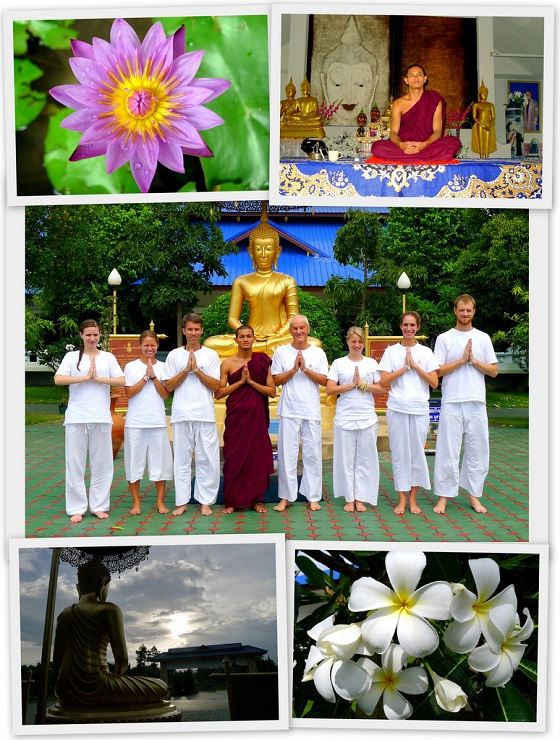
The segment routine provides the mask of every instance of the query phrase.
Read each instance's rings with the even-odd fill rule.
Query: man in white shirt
[[[293,342],[279,347],[274,352],[271,370],[276,386],[283,386],[277,410],[280,420],[278,439],[278,486],[280,502],[273,508],[277,511],[284,511],[290,503],[296,501],[298,493],[297,468],[300,437],[302,442],[303,473],[299,489],[300,493],[308,499],[310,510],[319,510],[322,493],[322,425],[320,403],[320,386],[325,386],[328,367],[327,357],[322,349],[308,342],[310,327],[306,317],[298,314],[291,318],[289,324]]]
[[[194,496],[200,503],[202,516],[212,514],[211,506],[217,499],[220,477],[220,462],[219,443],[215,417],[213,393],[219,388],[220,368],[219,355],[213,350],[200,344],[203,328],[202,317],[197,314],[186,314],[182,323],[186,344],[170,352],[166,360],[162,377],[167,389],[174,392],[171,418],[174,448],[174,474],[176,507],[172,514],[177,517],[186,511],[191,497],[191,465],[193,453],[195,457],[196,473]]]
[[[486,513],[486,509],[480,501],[489,467],[489,437],[486,404],[485,376],[496,377],[498,373],[497,359],[489,335],[474,328],[472,324],[476,309],[475,299],[466,293],[455,299],[454,310],[457,321],[456,326],[437,337],[434,354],[440,366],[438,374],[442,379],[442,405],[437,439],[434,472],[434,492],[439,498],[433,512],[444,514],[448,498],[457,497],[459,485],[468,491],[471,505],[477,513]],[[463,444],[463,460],[459,471],[461,444]]]

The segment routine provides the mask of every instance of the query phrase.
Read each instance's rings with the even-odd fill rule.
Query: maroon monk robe
[[[268,397],[246,383],[227,396],[223,453],[224,457],[223,482],[224,506],[237,509],[250,507],[264,500],[264,494],[269,486],[269,476],[274,472],[271,441],[268,433],[269,421]],[[251,378],[260,385],[265,385],[272,359],[263,352],[253,352],[248,368]],[[229,376],[228,383],[233,384],[241,378],[242,367]]]
[[[374,142],[371,149],[372,157],[365,163],[375,163],[386,162],[414,164],[422,163],[444,163],[452,160],[461,147],[461,142],[458,137],[448,136],[441,136],[420,152],[413,154],[405,154],[400,147],[389,140],[382,140]],[[402,115],[398,135],[401,141],[426,141],[433,133],[433,118],[438,104],[442,102],[443,131],[445,129],[445,100],[437,91],[425,90],[416,104]]]

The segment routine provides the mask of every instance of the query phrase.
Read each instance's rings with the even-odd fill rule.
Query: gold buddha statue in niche
[[[275,270],[281,250],[279,233],[269,225],[265,216],[260,225],[250,233],[248,251],[256,268],[254,272],[236,277],[232,284],[228,324],[234,332],[242,324],[240,317],[244,301],[248,303],[250,313],[248,323],[254,330],[255,336],[253,351],[264,351],[271,356],[277,347],[292,342],[289,325],[290,318],[299,313],[297,287],[293,277]],[[204,341],[204,345],[214,349],[222,359],[233,355],[239,350],[233,335],[213,335]],[[321,346],[320,340],[309,336],[308,342]]]
[[[285,89],[287,97],[281,101],[280,110],[281,119],[280,128],[280,138],[323,138],[325,134],[320,116],[318,112],[318,100],[311,95],[311,86],[306,76],[300,86],[302,96],[294,100],[296,90],[291,78]]]

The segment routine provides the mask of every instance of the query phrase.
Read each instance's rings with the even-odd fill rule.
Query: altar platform
[[[281,159],[279,167],[278,195],[283,196],[370,198],[368,197],[461,199],[465,198],[538,200],[542,198],[542,162],[538,160],[488,159],[463,159],[451,164],[404,165],[400,164],[365,164],[365,160],[340,159],[335,163],[324,160],[313,160],[302,158]]]

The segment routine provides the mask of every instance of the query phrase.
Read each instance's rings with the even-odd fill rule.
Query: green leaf
[[[74,20],[34,20],[29,22],[29,32],[40,39],[46,47],[55,50],[71,50],[70,40],[78,37],[78,32],[70,27],[74,22]]]
[[[519,670],[526,676],[536,683],[538,678],[537,666],[536,662],[523,659],[520,663]]]
[[[14,56],[21,56],[27,53],[28,31],[28,25],[27,21],[14,21],[13,26],[13,38]]]
[[[298,567],[306,577],[310,585],[323,589],[325,588],[327,577],[326,573],[322,570],[311,560],[305,556],[296,556],[295,561]]]
[[[139,193],[139,189],[134,180],[130,171],[129,165],[120,168],[110,175],[107,174],[105,155],[76,162],[69,162],[70,157],[78,145],[82,133],[61,128],[60,122],[70,113],[70,109],[65,109],[51,117],[45,141],[44,164],[50,179],[56,191],[63,194],[94,194]]]
[[[32,89],[31,83],[43,76],[43,73],[37,66],[27,59],[22,59],[16,58],[14,61],[14,82],[15,104],[15,122],[16,130],[20,130],[28,125],[39,116],[44,107],[46,99],[46,93],[37,91]]]
[[[526,699],[523,693],[516,688],[511,681],[503,688],[493,688],[485,687],[481,696],[481,703],[483,714],[483,719],[492,721],[513,722],[534,722],[536,718],[535,712]]]
[[[186,27],[187,51],[204,49],[205,53],[197,76],[224,78],[231,81],[231,88],[206,106],[224,118],[225,124],[201,133],[214,153],[214,158],[200,158],[208,190],[260,190],[268,188],[269,131],[268,37],[268,19],[266,15],[240,16],[161,18],[166,34],[176,31],[182,23]]]

